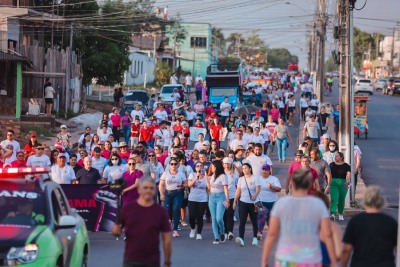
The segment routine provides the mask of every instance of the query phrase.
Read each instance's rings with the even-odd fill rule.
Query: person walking
[[[360,213],[351,218],[346,228],[343,240],[344,246],[341,259],[342,267],[395,267],[395,253],[397,242],[398,223],[396,220],[382,212],[385,205],[385,201],[381,189],[377,186],[369,186],[366,190],[364,195],[363,204],[365,212]],[[350,260],[350,265],[347,264]]]
[[[329,140],[328,146],[329,150],[324,152],[323,155],[323,159],[329,164],[335,161],[335,156],[338,151],[338,147],[337,143],[333,140],[331,140],[330,142]]]
[[[131,125],[133,121],[132,117],[130,115],[128,110],[126,110],[124,116],[121,118],[122,122],[122,126],[123,130],[124,138],[126,144],[130,144],[131,130]]]
[[[262,165],[262,173],[259,178],[260,190],[259,199],[262,203],[265,208],[264,210],[258,212],[258,218],[257,220],[258,224],[258,228],[257,239],[260,240],[262,239],[263,232],[266,222],[268,225],[270,213],[274,204],[278,199],[278,194],[281,190],[281,186],[279,178],[271,175],[270,168],[269,164]]]
[[[279,119],[279,124],[275,127],[274,131],[274,135],[278,149],[278,157],[280,162],[286,162],[286,152],[288,147],[288,143],[289,141],[291,145],[292,143],[292,139],[288,128],[285,124],[284,120],[283,119]]]
[[[310,167],[316,171],[318,175],[318,179],[320,190],[326,194],[329,194],[332,178],[331,171],[328,164],[325,160],[320,158],[320,152],[318,148],[313,148],[310,152],[310,157],[312,160],[310,164]]]
[[[319,144],[320,141],[321,131],[319,124],[315,120],[315,115],[311,115],[308,121],[304,124],[303,133],[303,140],[306,136],[310,137],[312,142],[316,142]]]
[[[270,266],[268,262],[273,247],[278,238],[278,242],[275,255],[275,267],[292,266],[322,267],[322,256],[320,246],[320,236],[322,236],[327,248],[328,253],[331,263],[331,267],[336,267],[335,255],[328,211],[323,202],[316,197],[307,195],[308,190],[312,182],[312,176],[310,170],[304,169],[299,169],[294,173],[292,181],[292,195],[280,199],[275,203],[271,213],[268,235],[264,244],[263,252],[261,262],[261,266],[266,267]]]
[[[229,206],[226,211],[224,215],[224,219],[225,231],[229,240],[232,240],[234,237],[233,231],[234,227],[234,213],[233,206],[234,198],[236,190],[237,183],[239,176],[233,165],[233,159],[226,156],[223,160],[223,164],[226,177],[227,176],[228,180],[229,202]]]
[[[171,266],[172,244],[170,234],[170,228],[168,214],[159,204],[155,203],[154,199],[156,192],[156,185],[152,179],[141,179],[139,185],[138,190],[139,196],[138,200],[130,203],[124,206],[121,211],[120,222],[113,225],[112,234],[118,237],[124,230],[125,234],[125,243],[123,267],[160,267],[160,232],[162,237],[163,245],[164,264],[162,266],[167,267]]]
[[[211,214],[212,224],[212,228],[214,236],[213,244],[217,244],[224,243],[227,237],[225,233],[224,223],[223,219],[226,208],[229,208],[229,202],[228,179],[224,172],[224,169],[221,161],[216,160],[211,163],[208,172],[208,176],[206,177],[207,187],[210,193],[209,198],[209,209]]]
[[[51,82],[50,82],[47,77],[44,91],[44,95],[46,106],[45,105],[45,110],[46,116],[52,116],[53,105],[54,99],[56,92],[52,86]]]
[[[196,238],[196,240],[202,240],[203,216],[207,208],[208,201],[207,184],[205,176],[205,171],[202,171],[204,166],[200,161],[195,164],[195,172],[191,173],[188,178],[188,184],[190,191],[188,198],[189,219],[189,223],[191,228],[189,236],[191,239]],[[196,227],[196,222],[197,224],[197,230]]]
[[[170,169],[163,173],[163,174],[160,178],[159,190],[160,192],[160,199],[164,204],[170,215],[172,214],[173,227],[173,237],[179,237],[178,228],[180,221],[180,211],[182,204],[182,196],[183,198],[182,190],[187,186],[187,182],[185,174],[181,172],[178,172],[179,162],[174,158],[169,161]]]
[[[338,210],[339,215],[338,219],[343,222],[344,218],[343,216],[344,210],[345,200],[349,185],[350,185],[351,173],[350,165],[344,162],[344,154],[341,152],[337,152],[335,156],[335,162],[330,163],[331,174],[332,172],[331,195],[331,204],[330,211],[332,220],[335,220],[335,215]]]
[[[257,234],[258,232],[257,217],[257,213],[256,208],[254,204],[258,200],[258,196],[260,192],[260,188],[259,179],[253,175],[253,171],[252,166],[248,163],[243,163],[242,170],[244,175],[239,178],[233,204],[233,209],[236,209],[237,205],[239,205],[239,217],[240,221],[239,230],[239,237],[236,237],[235,242],[242,247],[244,246],[244,240],[245,228],[248,216],[249,216],[252,224],[253,230],[253,236],[252,245],[257,246],[258,244]]]
[[[143,172],[139,170],[136,169],[136,160],[133,158],[129,158],[127,162],[128,167],[128,171],[127,171],[122,174],[122,178],[124,179],[126,183],[125,187],[122,191],[123,203],[123,205],[136,201],[139,197],[138,191],[139,181],[143,176]]]

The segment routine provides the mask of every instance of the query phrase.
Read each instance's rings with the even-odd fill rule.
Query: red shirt
[[[151,125],[149,126],[148,127],[149,131],[151,132],[151,136],[150,140],[154,140],[153,136],[155,131],[156,130],[160,128],[160,126],[158,125]]]
[[[289,167],[288,174],[292,174],[291,175],[297,170],[301,168],[301,162],[296,161],[292,161],[294,162],[291,162]]]
[[[208,117],[209,116],[214,112],[215,114],[216,112],[212,107],[208,107],[208,106],[204,108],[204,111]]]
[[[222,129],[222,125],[218,124],[218,125],[213,124],[211,125],[210,126],[210,130],[212,134],[212,138],[218,141],[219,141],[220,133],[220,129]]]
[[[204,128],[204,127],[203,123],[198,123],[200,124],[197,123],[193,126],[196,128]]]
[[[140,141],[142,141],[149,142],[152,135],[151,130],[150,132],[148,128],[142,128],[144,127],[140,128]]]
[[[190,130],[187,126],[186,128],[184,128],[183,127],[182,132],[186,138],[187,139],[190,135]]]
[[[175,124],[172,128],[175,133],[180,132],[182,132],[183,127],[182,126],[182,125]]]
[[[137,124],[132,124],[131,127],[131,137],[139,137],[139,133],[141,126],[140,128],[140,124],[136,125]]]
[[[112,150],[105,150],[101,152],[101,156],[107,159],[108,161],[110,159],[111,151]]]
[[[12,162],[11,163],[11,167],[13,168],[26,167],[26,162],[25,160],[21,162],[21,161],[16,160]]]
[[[127,161],[128,161],[128,160],[130,156],[130,152],[126,151],[128,152],[122,153],[122,151],[119,155],[121,158]]]
[[[308,195],[313,195],[315,189],[314,188],[315,181],[318,180],[318,173],[312,168],[310,168],[311,173],[313,178],[312,183],[308,191]]]

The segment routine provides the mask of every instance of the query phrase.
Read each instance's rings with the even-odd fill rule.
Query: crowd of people
[[[53,150],[38,142],[36,134],[32,133],[23,150],[15,139],[13,129],[7,130],[7,139],[1,142],[0,167],[42,166],[51,168],[50,174],[53,181],[62,184],[111,184],[123,179],[126,185],[122,192],[123,206],[129,206],[140,198],[140,180],[145,181],[142,189],[155,191],[146,195],[165,207],[174,239],[179,237],[181,227],[190,227],[189,238],[201,241],[204,221],[212,223],[213,244],[220,244],[233,239],[240,246],[245,246],[245,225],[249,218],[252,226],[252,245],[257,246],[267,224],[269,230],[264,252],[263,261],[267,262],[273,244],[280,233],[276,258],[277,266],[300,266],[295,264],[308,263],[302,266],[335,266],[340,232],[328,221],[344,220],[344,202],[350,183],[350,169],[336,143],[327,132],[332,119],[336,135],[340,116],[338,107],[322,106],[313,94],[313,89],[308,75],[281,75],[269,85],[250,89],[257,98],[261,109],[253,113],[234,117],[233,112],[243,104],[239,101],[234,108],[227,97],[221,105],[220,115],[196,90],[196,101],[192,102],[189,96],[174,91],[174,103],[165,103],[159,98],[154,100],[146,115],[139,103],[134,109],[121,115],[117,106],[108,114],[104,113],[96,129],[86,128],[78,140],[74,140],[66,125],[61,125]],[[303,132],[304,142],[300,144],[294,159],[289,165],[285,191],[291,197],[279,198],[278,194],[282,189],[280,179],[274,175],[274,165],[270,157],[276,148],[279,162],[287,163],[287,148],[294,143],[289,130],[294,124],[294,115],[297,111],[305,122]],[[199,133],[194,144],[189,140],[191,127],[206,129],[206,135]],[[361,166],[361,150],[355,145],[355,156],[356,176]],[[355,238],[351,232],[345,236],[345,242],[354,246]],[[234,221],[239,221],[238,234],[235,239]],[[195,87],[204,88],[203,80],[198,79]],[[296,90],[301,90],[300,100],[295,99]],[[192,79],[186,78],[186,85],[192,86]],[[133,239],[127,228],[127,240]],[[306,230],[305,235],[292,236]],[[224,142],[224,127],[228,132]],[[146,213],[149,219],[155,217]],[[121,232],[122,226],[115,231]]]

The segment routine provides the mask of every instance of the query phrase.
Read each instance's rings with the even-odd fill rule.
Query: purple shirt
[[[126,181],[126,189],[134,184],[135,184],[136,180],[141,178],[143,176],[143,172],[139,170],[134,170],[131,174],[130,169],[122,174],[122,178]],[[138,199],[139,195],[138,196],[138,192],[136,188],[135,189],[128,191],[123,195],[123,204],[125,205],[134,201]]]
[[[131,123],[128,116],[127,117],[126,115],[122,117],[122,122],[123,126],[131,126]]]

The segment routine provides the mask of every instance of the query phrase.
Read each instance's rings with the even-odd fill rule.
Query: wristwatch
[[[171,261],[165,261],[164,264],[164,266],[171,266],[172,265]]]

